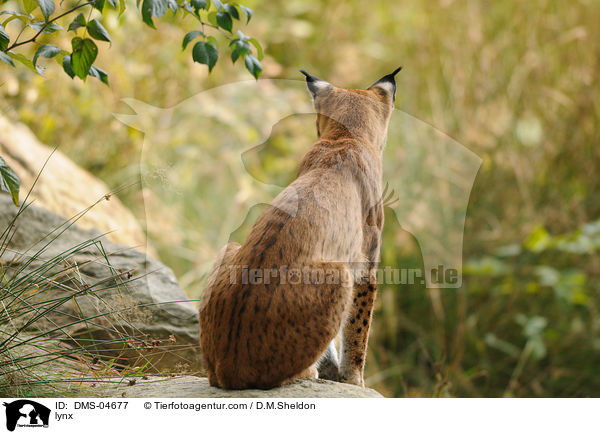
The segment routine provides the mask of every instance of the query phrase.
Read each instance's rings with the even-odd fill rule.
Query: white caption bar
[[[306,433],[307,429],[316,431],[366,433],[370,432],[445,433],[525,433],[540,432],[555,433],[575,432],[579,433],[598,432],[597,410],[600,405],[599,399],[305,399],[261,399],[179,399],[175,398],[97,399],[78,398],[62,399],[19,399],[3,398],[4,408],[2,422],[10,432],[43,434],[58,433],[142,433],[209,432],[214,429],[224,428],[229,432],[249,432]]]

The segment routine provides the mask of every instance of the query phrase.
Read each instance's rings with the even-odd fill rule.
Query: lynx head
[[[361,140],[366,140],[380,150],[384,148],[389,120],[394,107],[396,87],[395,75],[403,68],[399,67],[391,73],[382,77],[365,90],[339,88],[302,70],[299,71],[305,75],[308,89],[312,96],[317,116],[317,133],[320,137],[334,140],[346,136]]]

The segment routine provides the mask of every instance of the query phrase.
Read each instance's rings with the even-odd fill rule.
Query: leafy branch
[[[46,21],[35,35],[29,39],[18,43],[19,36],[15,39],[14,43],[2,51],[7,52],[19,46],[26,45],[24,44],[35,42],[38,37],[42,34],[47,27],[57,20],[81,8],[89,5],[93,5],[97,0],[93,0],[86,3],[78,5],[55,17],[50,20]]]
[[[0,15],[8,15],[7,19],[0,23],[0,60],[13,68],[16,60],[42,76],[45,69],[37,64],[40,57],[56,60],[71,78],[78,77],[85,81],[87,76],[93,76],[108,85],[108,74],[94,64],[98,54],[98,47],[95,41],[111,42],[110,35],[102,24],[100,19],[109,7],[116,10],[121,14],[126,10],[125,0],[92,0],[74,5],[61,12],[55,12],[54,0],[18,0],[19,11],[3,10]],[[178,3],[174,0],[138,0],[136,5],[140,10],[142,21],[151,28],[156,29],[154,19],[163,17],[170,9],[175,15],[180,9],[184,16],[191,15],[197,20],[200,28],[185,34],[182,45],[183,50],[194,38],[202,39],[194,44],[192,51],[192,57],[195,62],[206,65],[211,72],[219,59],[219,49],[217,39],[208,33],[207,29],[221,33],[228,41],[231,58],[234,63],[242,56],[245,61],[245,67],[255,78],[259,77],[262,71],[261,61],[263,57],[262,48],[256,39],[248,37],[238,30],[235,38],[233,34],[234,21],[241,21],[244,16],[247,24],[252,16],[252,10],[238,3],[223,3],[218,0],[188,0]],[[82,11],[70,22],[67,31],[76,33],[71,39],[71,51],[64,50],[51,44],[39,44],[37,40],[43,34],[51,34],[65,30],[56,22],[86,7],[90,7],[87,19]],[[35,43],[39,46],[31,58],[21,53],[16,53],[13,49]],[[10,25],[17,34],[13,39],[5,28],[14,20],[21,23],[21,27]],[[34,34],[27,39],[20,41],[20,37],[29,28],[34,29]],[[101,16],[91,19],[94,9]],[[80,28],[85,29],[83,34],[77,35]],[[2,4],[7,0],[0,0]]]

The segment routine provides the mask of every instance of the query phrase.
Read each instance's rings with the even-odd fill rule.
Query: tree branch
[[[47,21],[33,37],[27,40],[21,42],[17,42],[18,38],[15,42],[4,50],[5,53],[19,46],[24,45],[28,43],[35,42],[36,40],[50,24],[59,19],[81,8],[86,6],[95,4],[97,0],[91,0],[87,2],[76,6],[53,18]]]

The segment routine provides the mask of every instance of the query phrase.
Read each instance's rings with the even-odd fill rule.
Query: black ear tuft
[[[304,70],[301,69],[300,71],[306,78],[307,87],[315,99],[318,94],[330,91],[334,87],[326,81],[319,78],[310,74]]]
[[[302,69],[300,69],[299,72],[300,72],[305,76],[307,81],[310,81],[321,80],[316,77],[310,74],[306,71]]]
[[[401,71],[403,67],[401,66],[399,67],[393,71],[390,75],[392,75],[394,78],[396,74]]]
[[[395,75],[403,68],[399,67],[391,73],[384,76],[367,88],[370,89],[374,87],[378,87],[382,89],[387,92],[391,92],[394,102],[395,100],[396,86],[395,79]]]

